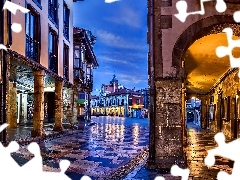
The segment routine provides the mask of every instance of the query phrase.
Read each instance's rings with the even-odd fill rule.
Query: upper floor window
[[[64,42],[63,55],[63,74],[65,79],[69,80],[69,46],[67,46]]]
[[[140,103],[140,99],[136,99],[136,104],[139,105]]]
[[[34,8],[29,4],[28,3],[27,7],[30,11],[30,12],[26,14],[26,57],[27,57],[35,61],[39,62],[40,56],[40,16]]]
[[[69,40],[69,25],[70,11],[66,3],[64,3],[64,7],[62,8],[64,8],[63,13],[63,34],[67,40],[68,38]]]
[[[41,0],[33,0],[34,3],[41,9],[42,9],[41,2]]]
[[[53,23],[58,24],[58,0],[48,0],[48,11],[50,20],[54,21],[53,22]]]
[[[48,38],[49,38],[48,43],[49,60],[48,65],[49,63],[49,69],[54,72],[57,73],[58,73],[58,57],[57,59],[58,51],[58,37],[56,32],[50,27],[49,29],[49,33]]]

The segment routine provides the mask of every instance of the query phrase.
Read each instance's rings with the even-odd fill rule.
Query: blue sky
[[[100,89],[101,84],[108,84],[112,78],[114,73],[114,71],[120,84],[128,88],[137,88],[135,89],[145,88],[148,86],[147,81],[148,77],[147,70],[147,54],[148,50],[147,39],[147,0],[123,0],[112,3],[107,3],[103,0],[84,0],[83,2],[74,2],[74,26],[83,28],[92,31],[93,35],[97,37],[97,41],[94,47],[94,51],[100,66],[94,70],[94,89]],[[95,95],[97,92],[93,92]]]

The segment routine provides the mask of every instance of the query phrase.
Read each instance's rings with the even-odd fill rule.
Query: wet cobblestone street
[[[204,163],[204,159],[207,154],[207,150],[211,149],[217,146],[215,142],[214,137],[215,133],[211,132],[208,130],[203,130],[194,126],[190,125],[188,128],[188,145],[185,150],[187,157],[188,167],[191,172],[188,180],[195,179],[193,180],[212,179],[216,179],[217,173],[221,170],[230,173],[233,166],[233,162],[221,157],[216,157],[216,161],[215,165],[211,167],[207,167]],[[155,176],[162,175],[156,170],[150,170],[145,167],[146,160],[134,170],[125,177],[125,180],[132,180],[139,179],[150,180],[154,180]],[[169,174],[163,175],[166,180],[175,179],[181,179],[176,177],[173,177]]]
[[[60,171],[59,166],[60,159],[67,159],[72,163],[66,173],[70,178],[78,180],[84,175],[88,175],[93,179],[103,179],[146,180],[153,180],[157,176],[162,174],[158,171],[150,170],[145,167],[148,155],[148,141],[149,135],[148,120],[146,119],[122,118],[118,117],[97,117],[93,119],[96,123],[96,124],[82,132],[57,138],[46,140],[40,144],[44,165],[43,169],[46,171]],[[204,159],[207,154],[207,150],[214,148],[217,145],[214,140],[215,133],[211,132],[208,130],[203,130],[191,125],[188,128],[188,145],[185,149],[188,165],[191,171],[189,179],[216,179],[219,170],[225,171],[231,173],[232,162],[220,157],[216,157],[216,164],[212,167],[208,167],[204,165]],[[19,164],[24,164],[33,157],[28,151],[24,145],[18,152],[12,154],[13,156]],[[166,180],[174,179],[181,179],[178,177],[174,177],[169,174],[163,174]]]
[[[133,159],[147,148],[148,144],[149,131],[148,128],[148,119],[141,119],[113,117],[100,117],[92,119],[98,124],[96,124],[87,130],[79,133],[68,136],[64,136],[60,138],[55,138],[51,140],[46,140],[40,144],[44,165],[43,169],[47,171],[60,171],[59,166],[60,159],[67,159],[72,163],[66,174],[73,179],[80,179],[83,175],[87,175],[94,179],[103,179],[108,177],[117,170]],[[13,156],[19,164],[24,164],[33,157],[27,150],[26,146],[23,146],[19,151],[13,154]]]

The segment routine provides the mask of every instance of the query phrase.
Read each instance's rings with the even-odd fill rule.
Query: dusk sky
[[[102,84],[108,84],[111,79],[112,79],[114,72],[120,84],[128,88],[134,88],[139,89],[148,87],[147,81],[148,77],[147,70],[147,54],[148,50],[147,39],[147,0],[123,0],[112,3],[107,3],[103,0],[84,0],[83,2],[74,2],[74,26],[86,29],[92,31],[93,35],[97,37],[96,43],[94,46],[94,51],[99,65],[98,69],[94,69],[94,89],[100,89]],[[98,92],[94,90],[93,94],[98,94]]]

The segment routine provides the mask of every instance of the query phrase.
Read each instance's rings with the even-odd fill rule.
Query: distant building
[[[91,111],[92,115],[105,115],[116,116],[133,117],[135,118],[146,117],[145,113],[148,111],[144,109],[144,93],[147,94],[144,90],[140,91],[131,90],[119,85],[118,80],[117,80],[115,75],[114,74],[113,78],[108,85],[103,84],[100,92],[99,96],[92,96],[91,101]]]
[[[74,27],[73,31],[74,43],[74,64],[73,62],[75,93],[79,96],[76,96],[75,101],[77,101],[77,107],[75,108],[77,111],[76,115],[85,115],[86,119],[89,120],[91,119],[91,107],[90,105],[91,93],[93,89],[93,69],[99,66],[93,50],[93,46],[95,42],[95,38],[91,33],[91,32],[82,28]]]

